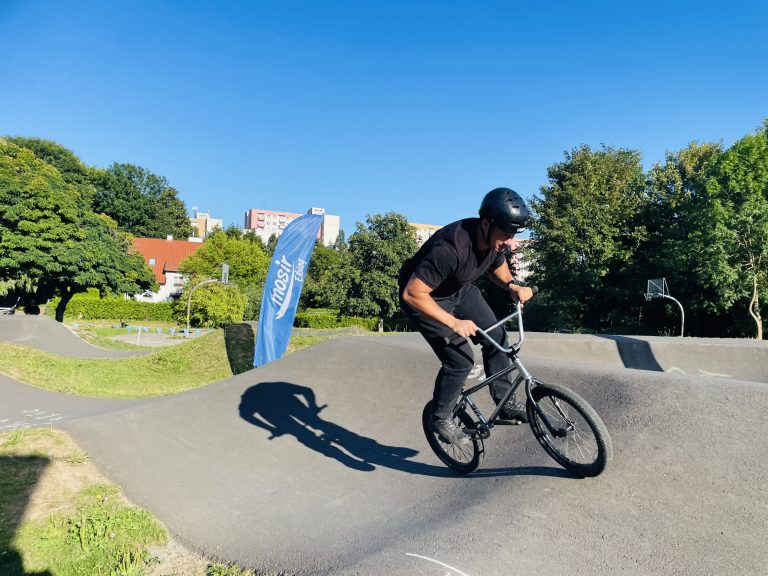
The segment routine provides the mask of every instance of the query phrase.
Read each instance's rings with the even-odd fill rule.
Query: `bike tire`
[[[552,435],[531,403],[527,402],[527,414],[530,425],[537,440],[548,454],[565,469],[577,476],[584,477],[595,477],[602,473],[613,456],[612,443],[607,428],[595,410],[582,398],[572,391],[564,387],[536,382],[531,392],[535,402],[544,412],[551,424],[566,432],[565,437],[556,437]],[[555,401],[559,404],[566,418],[558,411]]]
[[[425,435],[430,446],[439,459],[447,466],[460,474],[467,474],[473,471],[479,466],[484,450],[482,439],[470,436],[470,444],[462,447],[445,442],[435,433],[431,424],[433,412],[433,402],[429,401],[425,406],[422,415],[422,423]],[[461,424],[464,429],[475,429],[475,423],[464,408],[459,408],[453,417]]]

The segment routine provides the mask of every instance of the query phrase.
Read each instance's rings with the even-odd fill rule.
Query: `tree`
[[[655,164],[649,174],[650,200],[645,213],[645,221],[648,228],[648,235],[636,257],[638,281],[649,278],[664,277],[677,298],[683,303],[686,311],[687,331],[694,334],[708,333],[708,324],[722,325],[712,316],[713,306],[716,296],[712,290],[705,290],[699,270],[707,266],[706,257],[690,244],[708,212],[706,184],[723,152],[720,144],[692,142],[689,146],[677,152],[667,154],[665,164]],[[655,306],[663,311],[672,306],[666,300],[658,302]],[[675,306],[673,314],[679,314]],[[663,322],[663,317],[656,321]]]
[[[193,230],[184,204],[178,197],[178,193],[163,176],[158,176],[139,166],[115,163],[109,169],[97,172],[95,179],[96,192],[93,203],[95,211],[109,215],[116,221],[121,229],[139,237],[162,238],[171,235],[177,238],[186,238],[192,236]]]
[[[73,295],[94,286],[102,293],[136,293],[156,286],[153,276],[140,255],[129,253],[130,239],[118,231],[115,223],[105,216],[98,216],[91,211],[89,202],[75,185],[68,184],[56,168],[38,159],[31,150],[0,140],[0,293],[5,294],[12,290],[35,295],[39,302],[56,295],[62,296],[55,315],[58,321],[63,321],[66,306]]]
[[[239,235],[233,236],[222,230],[217,229],[213,231],[209,237],[200,248],[181,262],[179,267],[182,274],[211,278],[219,278],[221,271],[221,263],[229,263],[229,281],[242,287],[255,284],[263,286],[269,266],[269,259],[259,243],[255,243]]]
[[[530,227],[535,246],[532,265],[534,280],[552,304],[549,311],[555,325],[583,326],[598,331],[605,325],[619,325],[634,316],[640,303],[634,304],[635,296],[627,287],[637,280],[632,277],[630,263],[646,233],[639,213],[648,200],[638,151],[604,147],[596,151],[584,145],[565,155],[565,160],[548,168],[549,184],[541,188],[542,197],[534,197],[531,203],[533,216]]]
[[[249,320],[257,319],[264,285],[271,260],[257,237],[240,236],[239,229],[235,235],[230,229],[224,230],[216,229],[201,248],[180,263],[180,272],[200,280],[220,277],[222,263],[229,263],[229,282],[236,284],[245,296],[244,315]],[[186,293],[180,298],[186,303]],[[196,291],[193,298],[197,295]]]
[[[762,308],[768,296],[768,119],[760,130],[737,141],[722,155],[707,183],[706,210],[700,211],[697,229],[692,233],[691,248],[703,255],[698,272],[702,277],[704,287],[714,290],[718,297],[712,304],[713,308],[730,307],[740,300],[748,300],[747,310],[755,326],[756,338],[763,339]]]
[[[88,196],[92,196],[93,192],[92,187],[94,175],[94,171],[83,164],[79,158],[70,150],[55,142],[38,138],[18,137],[5,137],[6,141],[31,150],[37,158],[57,169],[66,183],[77,186],[82,193],[86,191]]]
[[[322,308],[341,309],[345,307],[345,300],[357,275],[352,265],[348,252],[325,246],[317,242],[312,255],[302,295],[302,308]]]
[[[246,305],[245,297],[239,286],[233,284],[227,285],[219,283],[211,283],[202,286],[193,293],[190,305],[190,325],[204,327],[218,327],[242,321]],[[174,316],[179,323],[186,323],[187,303],[188,301],[186,295],[174,302]],[[193,277],[188,281],[188,286],[194,287],[203,279],[199,277]]]
[[[343,310],[346,314],[370,317],[378,317],[384,320],[392,320],[400,315],[398,287],[398,274],[403,262],[417,251],[416,233],[404,216],[394,213],[382,215],[367,216],[366,225],[357,222],[356,231],[349,237],[349,251],[352,264],[357,272],[348,291],[346,303]]]

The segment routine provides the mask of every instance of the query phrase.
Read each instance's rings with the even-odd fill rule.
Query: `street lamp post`
[[[188,296],[187,313],[186,332],[185,337],[189,339],[190,329],[191,296],[196,289],[206,284],[214,282],[220,282],[224,284],[228,284],[229,280],[228,276],[229,272],[229,265],[225,263],[222,263],[222,274],[221,279],[210,279],[200,282],[191,289]]]

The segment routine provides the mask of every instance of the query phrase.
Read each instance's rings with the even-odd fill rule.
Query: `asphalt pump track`
[[[121,486],[130,499],[154,513],[184,544],[217,558],[257,569],[261,573],[461,576],[611,574],[765,574],[768,516],[768,385],[760,382],[626,368],[592,362],[561,361],[532,356],[525,363],[540,380],[566,385],[587,399],[603,418],[612,436],[615,454],[606,473],[595,479],[575,479],[555,464],[537,444],[527,426],[498,427],[487,442],[483,465],[470,476],[457,476],[440,464],[423,437],[419,414],[432,389],[437,362],[418,334],[338,338],[317,344],[271,364],[196,390],[170,397],[129,401],[80,398],[34,389],[4,377],[0,379],[0,426],[48,424],[45,414],[57,414],[51,423],[70,432],[105,474]],[[40,323],[25,344],[42,347],[67,337],[62,326]],[[15,331],[0,317],[0,339],[13,340]]]

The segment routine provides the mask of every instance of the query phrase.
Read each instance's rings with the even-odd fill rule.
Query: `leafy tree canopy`
[[[269,266],[269,258],[260,244],[239,235],[232,235],[217,229],[209,237],[200,249],[181,262],[180,271],[185,274],[201,278],[219,278],[221,274],[221,263],[229,263],[229,281],[243,287],[255,285],[263,286]]]
[[[135,293],[155,286],[154,278],[140,256],[129,254],[130,238],[118,232],[113,220],[93,213],[88,202],[75,185],[67,183],[59,171],[51,165],[39,160],[31,150],[0,139],[0,293],[14,291],[35,294],[37,301],[44,301],[55,295],[62,296],[55,316],[61,322],[67,304],[74,294],[95,286],[102,293]]]
[[[93,193],[91,186],[94,175],[94,171],[83,164],[79,158],[70,150],[55,142],[38,138],[18,137],[5,137],[6,141],[27,149],[31,150],[37,158],[57,169],[66,183],[77,186],[82,194],[90,198]]]
[[[395,318],[399,315],[398,273],[402,263],[417,251],[417,243],[415,231],[404,216],[396,213],[389,213],[385,215],[379,214],[367,217],[366,224],[358,223],[355,232],[349,239],[349,251],[352,264],[359,274],[352,282],[348,293],[344,312],[349,315],[369,317],[377,317],[387,320]]]
[[[699,212],[698,226],[692,235],[691,247],[703,255],[699,269],[704,285],[717,291],[718,300],[712,306],[729,307],[739,299],[749,299],[749,313],[754,322],[757,337],[762,338],[762,308],[768,295],[768,120],[760,130],[739,140],[723,154],[707,184],[706,210]]]
[[[532,239],[536,240],[533,267],[536,283],[556,305],[550,315],[556,323],[590,327],[599,330],[604,323],[611,323],[610,314],[625,307],[631,298],[626,291],[627,281],[621,278],[629,273],[627,266],[647,233],[639,214],[647,199],[644,176],[638,151],[604,147],[595,151],[585,145],[565,154],[565,160],[548,168],[549,184],[541,188],[542,196],[532,199],[533,218],[530,226]]]
[[[192,236],[193,232],[184,203],[179,199],[177,190],[172,187],[164,177],[156,175],[141,167],[130,164],[115,163],[106,170],[99,171],[95,178],[96,192],[93,203],[95,211],[106,214],[113,218],[121,229],[139,237],[164,238],[169,235],[182,239]]]
[[[340,309],[345,308],[347,295],[359,275],[353,266],[348,251],[324,246],[319,241],[314,249],[310,263],[304,288],[302,294],[302,308],[323,308]]]

